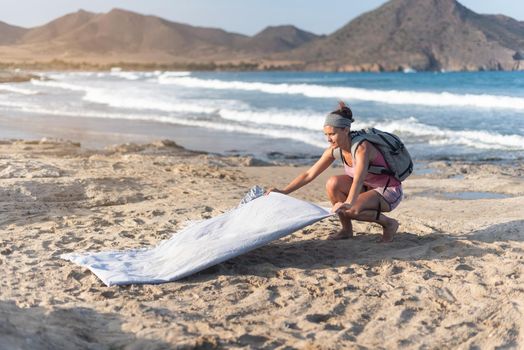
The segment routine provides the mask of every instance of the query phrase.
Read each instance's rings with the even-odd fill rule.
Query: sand
[[[26,82],[31,80],[32,79],[39,79],[40,77],[34,74],[23,71],[17,70],[6,70],[0,69],[0,83],[13,83]]]
[[[42,141],[0,141],[0,349],[193,349],[233,348],[302,349],[444,349],[516,349],[524,347],[524,166],[521,162],[510,167],[501,165],[434,162],[405,182],[406,200],[390,215],[402,223],[392,244],[377,244],[381,229],[374,224],[354,223],[355,239],[332,242],[324,238],[339,227],[336,218],[328,219],[261,248],[184,279],[167,284],[105,287],[90,271],[58,258],[62,253],[144,247],[168,238],[188,221],[210,218],[232,208],[252,185],[283,186],[305,168],[289,166],[252,166],[258,162],[246,157],[224,157],[189,151],[165,140],[145,145],[123,145],[101,150],[87,150],[72,142]],[[340,168],[332,168],[311,184],[292,195],[325,205],[324,182],[330,175],[342,173]],[[452,198],[464,192],[475,192],[470,200]]]

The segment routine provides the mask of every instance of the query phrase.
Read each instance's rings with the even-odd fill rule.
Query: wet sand
[[[516,349],[524,347],[524,215],[524,163],[509,167],[497,165],[436,162],[426,164],[428,170],[405,181],[406,198],[391,215],[401,222],[400,230],[391,244],[377,244],[381,227],[366,223],[354,223],[355,239],[335,242],[326,240],[327,235],[340,227],[335,218],[322,221],[275,242],[179,281],[164,284],[105,287],[90,271],[58,258],[62,253],[145,247],[167,239],[189,220],[207,219],[234,207],[251,185],[283,186],[305,168],[290,166],[252,166],[259,163],[248,157],[224,157],[185,150],[168,141],[144,145],[129,144],[91,151],[71,142],[5,141],[0,142],[0,284],[0,349],[124,348],[129,349],[242,348],[293,349],[402,348],[411,349],[474,348],[487,349],[498,348]],[[333,168],[293,196],[325,205],[324,182],[330,175],[342,173],[340,168]],[[503,194],[502,198],[454,199],[445,194],[471,192]]]

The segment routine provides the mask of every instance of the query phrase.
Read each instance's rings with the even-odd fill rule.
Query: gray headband
[[[324,126],[329,126],[341,128],[350,127],[353,120],[354,119],[345,118],[339,115],[334,113],[331,113],[326,116]]]

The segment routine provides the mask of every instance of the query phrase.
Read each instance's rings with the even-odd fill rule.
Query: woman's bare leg
[[[361,221],[374,222],[380,224],[383,228],[383,234],[381,242],[391,242],[395,233],[398,231],[399,224],[396,220],[388,217],[381,213],[376,217],[380,202],[381,211],[386,212],[390,212],[390,205],[375,191],[371,190],[360,194],[356,202],[351,209],[345,211],[345,214],[348,218]]]
[[[332,204],[333,205],[339,202],[345,202],[352,184],[352,178],[346,175],[341,175],[339,176],[333,176],[328,180],[326,184],[326,188],[327,194]],[[338,215],[341,222],[342,229],[338,232],[329,236],[329,239],[344,239],[353,237],[353,232],[351,219],[344,214],[343,212]]]

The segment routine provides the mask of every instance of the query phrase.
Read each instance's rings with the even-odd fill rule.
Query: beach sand
[[[282,239],[179,281],[164,284],[105,287],[90,271],[59,258],[62,253],[147,247],[170,237],[189,220],[207,219],[234,207],[252,185],[283,186],[305,168],[290,166],[252,166],[258,162],[248,157],[224,157],[185,150],[172,142],[160,141],[145,145],[128,144],[100,150],[87,150],[72,142],[39,141],[0,141],[0,349],[116,349],[202,349],[225,348],[310,349],[448,349],[516,349],[524,347],[524,163],[510,166],[440,162],[426,163],[423,170],[405,181],[406,198],[391,215],[402,223],[392,244],[376,244],[382,230],[375,224],[354,223],[355,239],[329,242],[324,238],[339,227],[336,218],[327,219]],[[341,173],[341,168],[333,168],[292,196],[327,205],[323,185],[328,176]]]

